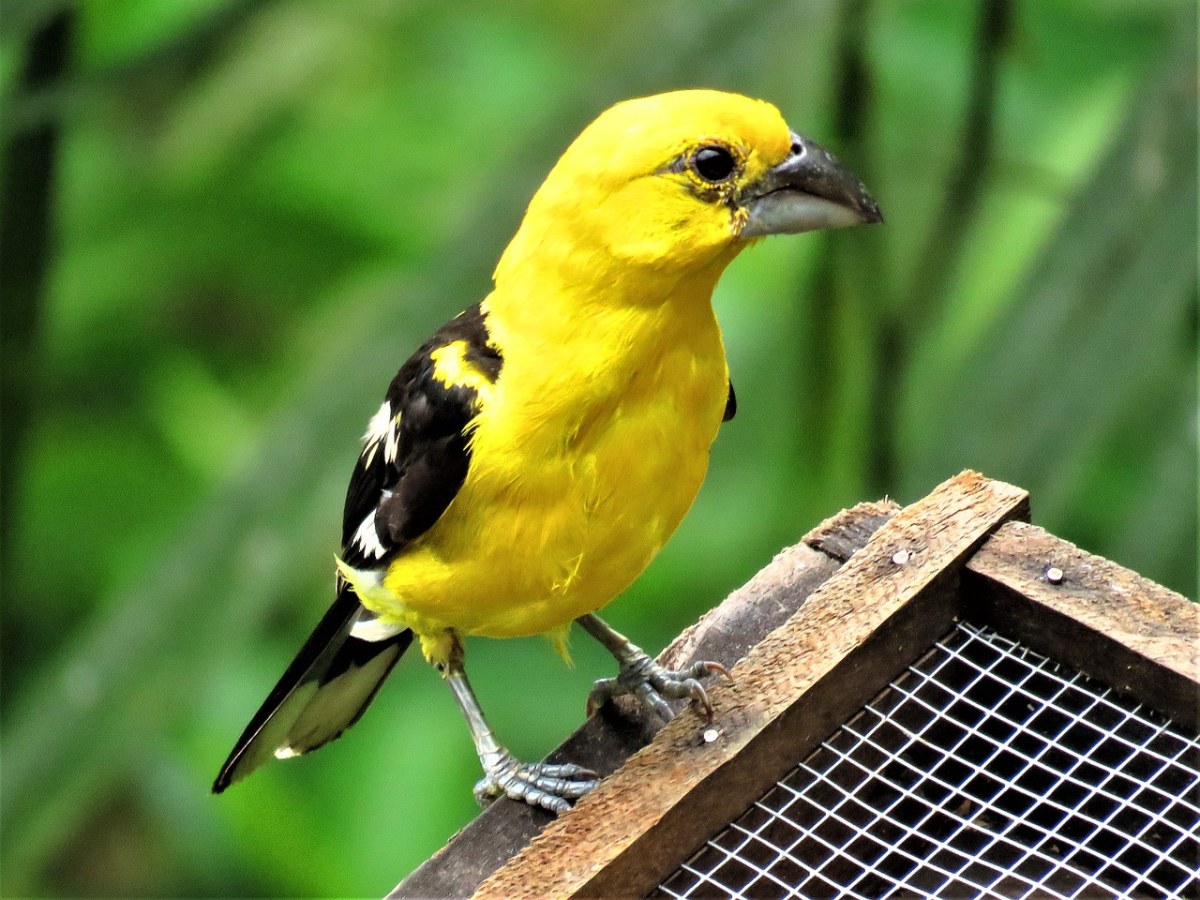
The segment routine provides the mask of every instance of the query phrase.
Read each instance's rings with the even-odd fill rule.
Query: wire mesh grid
[[[1200,740],[1135,702],[986,628],[962,622],[734,822],[701,848],[656,890],[652,897],[814,897],[895,898],[919,896],[1074,897],[1200,897]]]

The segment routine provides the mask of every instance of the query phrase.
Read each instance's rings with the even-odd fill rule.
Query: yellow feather
[[[491,392],[492,383],[485,375],[469,363],[466,357],[467,343],[461,340],[451,342],[432,351],[430,357],[434,363],[433,376],[446,386],[455,386],[459,385],[471,388],[479,394],[482,403],[487,403]]]
[[[701,485],[727,398],[728,376],[721,336],[710,302],[719,275],[740,250],[735,210],[698,198],[690,170],[670,171],[671,162],[700,142],[718,140],[738,149],[746,166],[741,178],[753,179],[788,155],[789,131],[774,106],[732,95],[699,90],[623,103],[603,114],[567,150],[530,203],[525,218],[497,267],[494,288],[483,304],[494,344],[504,359],[494,386],[471,368],[461,344],[435,350],[435,375],[448,384],[466,384],[480,390],[481,410],[471,426],[471,465],[464,485],[440,519],[390,564],[381,589],[359,593],[364,603],[385,618],[413,628],[429,656],[444,629],[496,637],[563,632],[572,620],[607,604],[638,576],[679,524]]]

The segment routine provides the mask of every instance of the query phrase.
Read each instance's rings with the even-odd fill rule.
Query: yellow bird
[[[502,795],[559,812],[596,784],[594,774],[576,765],[521,764],[494,738],[465,675],[463,639],[471,634],[499,638],[546,634],[561,648],[573,621],[614,653],[620,674],[597,682],[588,706],[631,692],[668,718],[666,699],[689,697],[712,714],[699,679],[721,667],[702,662],[681,673],[665,670],[594,614],[639,576],[678,525],[700,488],[718,428],[735,413],[734,395],[711,297],[721,273],[745,246],[764,236],[883,220],[877,206],[858,179],[821,147],[791,131],[774,105],[716,90],[691,90],[629,100],[604,111],[565,151],[531,201],[519,229],[496,266],[491,293],[437,331],[400,369],[368,427],[345,503],[335,602],[240,737],[213,785],[217,793],[270,758],[299,755],[335,739],[359,718],[413,637],[449,685],[467,720],[485,774],[474,790],[481,802]]]

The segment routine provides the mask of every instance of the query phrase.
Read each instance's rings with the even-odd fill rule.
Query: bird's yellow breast
[[[721,338],[706,290],[697,297],[655,307],[594,311],[569,341],[530,346],[522,342],[505,349],[503,328],[495,335],[504,352],[504,365],[497,382],[481,392],[482,408],[473,426],[471,467],[460,492],[436,524],[392,564],[383,582],[389,602],[377,611],[429,637],[449,627],[466,634],[506,637],[552,631],[609,602],[637,577],[675,529],[693,501],[705,475],[710,446],[718,430],[728,394],[728,376]]]

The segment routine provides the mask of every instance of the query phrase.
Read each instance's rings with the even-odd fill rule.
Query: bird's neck
[[[728,377],[722,337],[711,303],[713,289],[728,260],[719,260],[703,270],[684,273],[619,271],[600,265],[574,267],[568,263],[549,270],[537,263],[509,271],[483,303],[490,334],[504,360],[498,388],[505,401],[519,407],[527,422],[544,424],[543,430],[529,426],[525,439],[532,445],[544,434],[549,456],[562,449],[563,434],[599,436],[617,416],[683,416],[703,432],[695,441],[706,448],[715,433],[728,394]]]
[[[514,342],[506,340],[506,334],[521,334],[520,343],[550,357],[576,352],[581,345],[601,343],[636,354],[643,348],[650,351],[667,339],[687,341],[689,333],[716,328],[710,301],[718,279],[739,248],[731,247],[699,265],[680,266],[669,258],[631,259],[554,232],[543,232],[532,238],[523,228],[503,255],[495,273],[495,289],[485,302],[489,326],[502,350]]]

